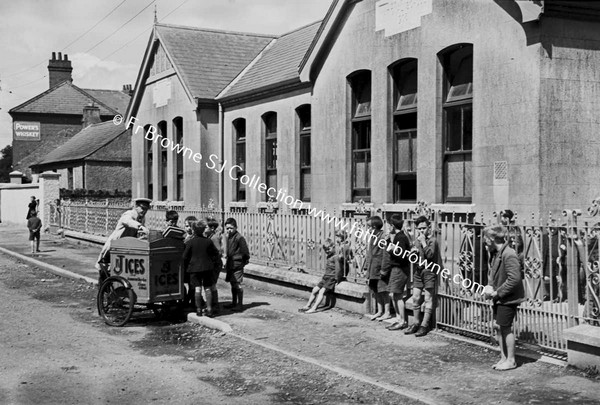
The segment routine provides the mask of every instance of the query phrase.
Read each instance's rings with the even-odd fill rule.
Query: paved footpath
[[[419,338],[385,330],[384,325],[362,316],[336,309],[324,311],[309,315],[296,311],[305,301],[260,290],[245,288],[245,311],[241,313],[223,312],[217,319],[232,327],[230,333],[252,345],[258,345],[284,354],[300,361],[306,361],[347,377],[349,385],[358,380],[401,394],[417,403],[442,404],[506,404],[529,403],[556,404],[600,404],[600,380],[563,365],[551,364],[526,358],[518,358],[519,367],[515,370],[501,372],[490,369],[498,356],[497,351],[448,337],[446,333],[438,332]],[[0,224],[0,247],[80,275],[95,278],[94,263],[100,246],[76,242],[45,234],[42,239],[41,253],[32,256],[29,252],[26,229]],[[219,288],[222,301],[230,301],[231,295],[228,286],[220,280]]]

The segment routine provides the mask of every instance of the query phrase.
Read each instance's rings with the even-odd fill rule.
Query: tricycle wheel
[[[133,312],[135,303],[135,296],[133,290],[121,279],[117,277],[108,277],[102,284],[99,290],[97,300],[98,312],[103,318],[106,324],[119,327],[125,325],[129,320]]]

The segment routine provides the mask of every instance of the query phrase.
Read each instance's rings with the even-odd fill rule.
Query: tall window
[[[352,96],[351,125],[352,131],[352,200],[355,201],[363,200],[370,203],[371,195],[370,183],[371,151],[371,75],[370,71],[361,71],[350,76],[349,80]]]
[[[68,187],[66,187],[70,190],[72,190],[74,189],[73,178],[73,172],[74,172],[72,167],[71,167],[67,169],[68,179]]]
[[[297,108],[297,112],[299,125],[299,149],[300,190],[300,199],[303,201],[309,202],[311,198],[311,115],[311,105],[304,105]]]
[[[160,188],[161,186],[160,199],[165,202],[168,198],[168,189],[167,182],[168,180],[167,171],[168,153],[167,148],[160,147],[160,154],[161,158],[160,165]],[[157,124],[158,132],[163,138],[167,138],[167,125],[166,121],[162,121]]]
[[[153,199],[153,151],[152,147],[153,145],[152,140],[145,139],[146,171],[147,196],[147,198]],[[146,125],[144,128],[144,136],[150,128],[150,125]]]
[[[473,88],[472,82],[473,74],[473,46],[468,44],[463,44],[454,47],[442,53],[442,59],[444,70],[445,85],[443,102],[444,136],[444,197],[446,202],[470,202],[472,194],[471,188],[472,174],[472,110]]]
[[[265,134],[264,139],[265,139],[266,173],[266,185],[275,189],[277,189],[277,114],[273,112],[270,112],[263,115],[263,118]]]
[[[240,118],[233,121],[234,151],[234,163],[243,169],[238,168],[236,176],[239,180],[235,180],[235,201],[246,201],[246,189],[239,179],[245,174],[246,170],[246,119]]]
[[[176,153],[176,197],[177,201],[183,201],[184,180],[183,169],[183,153]],[[173,126],[175,142],[177,144],[181,147],[183,146],[183,122],[182,117],[176,117],[173,121]]]
[[[417,198],[417,143],[416,139],[417,133],[417,60],[412,60],[397,64],[391,68],[393,83],[394,102],[393,117],[393,148],[394,154],[393,164],[394,168],[393,187],[395,202],[414,202]]]

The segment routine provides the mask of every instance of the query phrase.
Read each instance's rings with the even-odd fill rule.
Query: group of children
[[[231,284],[232,303],[223,306],[234,311],[243,311],[243,273],[244,267],[249,261],[250,256],[246,241],[237,230],[237,224],[234,218],[229,218],[224,222],[225,238],[217,220],[211,217],[204,219],[199,219],[193,216],[187,216],[184,221],[184,227],[182,231],[185,247],[183,254],[184,281],[188,286],[188,290],[185,300],[186,305],[194,310],[198,316],[204,316],[212,317],[220,312],[217,285],[220,273],[223,269],[222,257],[225,252],[226,259],[226,281]],[[177,211],[166,211],[166,219],[168,226],[163,235],[172,237],[177,235],[176,227],[179,217]]]
[[[376,313],[369,318],[374,321],[381,321],[391,319],[391,304],[393,305],[397,318],[386,328],[393,331],[406,329],[404,334],[414,334],[418,337],[424,336],[428,333],[432,316],[434,299],[437,287],[437,276],[426,269],[425,261],[441,264],[441,257],[436,239],[432,233],[430,221],[425,217],[420,217],[415,220],[416,238],[412,242],[407,233],[403,231],[403,221],[401,215],[393,214],[389,221],[391,231],[388,239],[383,230],[383,220],[378,216],[369,217],[366,223],[372,235],[366,247],[366,256],[362,269],[367,276],[369,288],[376,301]],[[323,247],[327,257],[323,279],[313,289],[306,305],[298,310],[302,312],[314,313],[327,293],[332,294],[336,286],[347,274],[352,255],[346,233],[342,231],[336,234],[337,244],[328,238]],[[407,255],[401,255],[404,251],[413,253],[419,257],[419,265],[415,266],[413,277],[412,292],[414,307],[414,323],[409,326],[404,302],[409,298],[410,263]],[[388,249],[390,242],[401,249]],[[424,308],[423,314],[421,308],[422,304]]]

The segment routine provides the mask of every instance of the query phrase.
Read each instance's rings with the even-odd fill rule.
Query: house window
[[[352,201],[357,201],[362,200],[369,203],[371,199],[370,179],[371,163],[371,73],[368,71],[361,71],[350,76],[349,80],[352,96],[351,110],[352,146],[352,178],[351,182],[352,190]]]
[[[299,153],[300,189],[300,199],[303,201],[309,202],[311,198],[311,105],[303,105],[297,109],[298,120],[299,124]]]
[[[394,202],[415,202],[417,198],[417,108],[417,60],[410,61],[394,65],[391,69],[394,96],[393,101],[393,164],[394,168],[393,181]]]
[[[234,197],[236,201],[246,201],[246,189],[244,184],[239,179],[246,173],[246,119],[240,118],[233,121],[234,154],[234,163],[242,169],[236,167],[237,171],[234,187],[235,192]]]
[[[161,158],[160,163],[160,200],[165,201],[168,199],[168,187],[167,183],[168,179],[167,175],[168,153],[166,148],[160,147],[160,154]],[[158,123],[158,133],[164,138],[168,138],[167,129],[167,125],[166,121],[162,121]]]
[[[472,195],[471,187],[472,177],[472,110],[473,88],[472,80],[473,76],[473,45],[463,44],[443,52],[442,59],[444,70],[445,82],[443,104],[444,136],[444,198],[446,202],[470,202]]]
[[[177,201],[183,201],[184,180],[183,159],[183,153],[176,153],[176,197]],[[176,117],[173,121],[173,126],[176,144],[183,146],[183,122],[182,117]]]
[[[152,150],[153,145],[152,140],[147,140],[146,138],[145,143],[146,171],[147,197],[153,200],[153,148]],[[150,125],[146,125],[144,128],[144,134],[146,134],[150,128]]]
[[[263,115],[265,147],[266,177],[266,183],[267,187],[271,187],[277,190],[277,114],[273,112],[270,112]]]

